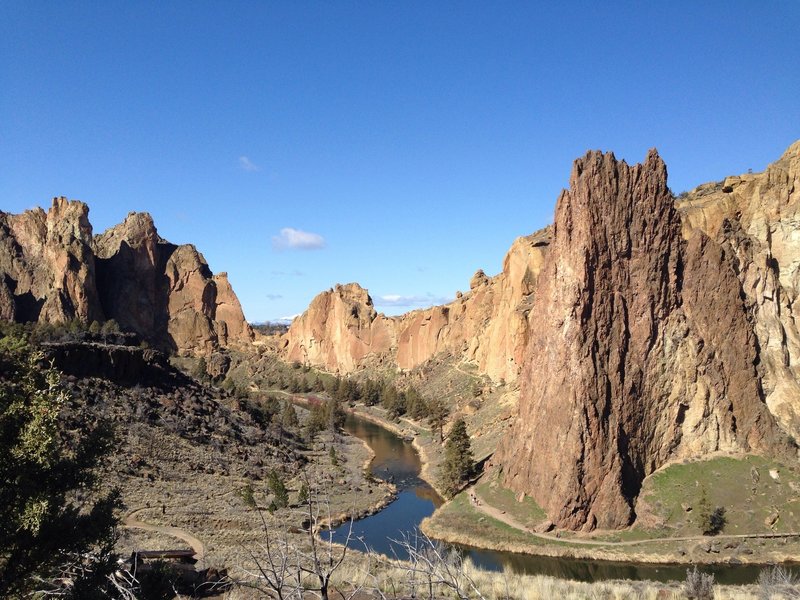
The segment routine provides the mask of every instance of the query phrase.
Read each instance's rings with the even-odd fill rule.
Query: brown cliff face
[[[352,372],[372,361],[378,363],[390,356],[396,339],[395,332],[391,321],[376,312],[367,291],[355,283],[337,286],[316,296],[305,313],[294,320],[284,339],[283,355],[289,360],[319,366],[334,372]]]
[[[285,336],[282,354],[287,360],[304,362],[336,372],[352,372],[368,366],[387,365],[409,370],[444,352],[477,364],[479,370],[496,380],[515,381],[518,375],[527,341],[529,303],[548,247],[549,231],[543,230],[530,236],[520,238],[514,242],[505,259],[502,273],[490,278],[480,271],[472,278],[471,290],[447,305],[414,311],[398,317],[387,317],[376,312],[367,291],[356,284],[340,285],[317,296],[304,314],[294,320]]]
[[[677,207],[683,217],[685,237],[699,228],[714,239],[730,248],[735,260],[746,303],[753,314],[759,351],[759,365],[767,405],[785,429],[800,440],[800,332],[798,328],[800,289],[800,140],[762,173],[729,177],[720,183],[703,185],[678,199]]]
[[[42,319],[49,322],[69,320],[75,318],[87,321],[104,319],[95,284],[95,265],[92,250],[92,229],[88,219],[88,207],[82,202],[70,202],[63,198],[55,198],[48,213],[39,208],[15,215],[0,212],[0,315],[3,319],[26,321]]]
[[[610,155],[593,152],[575,162],[569,189],[558,199],[551,249],[546,257],[531,310],[529,342],[521,382],[519,413],[497,456],[507,486],[533,496],[559,526],[584,529],[625,527],[633,520],[633,503],[644,477],[671,459],[702,455],[715,450],[773,452],[790,452],[790,445],[765,405],[758,372],[756,337],[744,302],[732,252],[697,231],[686,243],[681,235],[681,221],[666,183],[666,167],[653,150],[643,165],[629,166]]]
[[[160,347],[183,353],[208,353],[218,346],[251,341],[253,334],[243,315],[241,307],[224,273],[214,277],[202,256],[191,245],[175,246],[160,238],[150,216],[145,213],[130,213],[124,222],[93,238],[86,204],[57,197],[48,213],[36,208],[19,215],[0,214],[0,319],[54,323],[77,319],[86,323],[114,319],[125,329],[136,333]]]

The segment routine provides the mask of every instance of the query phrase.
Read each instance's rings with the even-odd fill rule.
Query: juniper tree
[[[444,443],[443,430],[444,425],[449,414],[449,410],[446,404],[439,398],[435,398],[428,401],[427,405],[428,415],[428,421],[432,429],[439,431],[440,443]]]
[[[26,596],[54,579],[62,569],[91,560],[91,568],[77,570],[81,574],[72,580],[72,591],[61,592],[66,596],[92,598],[98,596],[113,565],[113,541],[121,503],[116,490],[103,495],[94,493],[92,502],[80,504],[73,500],[78,493],[96,492],[97,479],[95,469],[111,449],[113,441],[112,431],[102,424],[84,427],[80,436],[72,435],[60,413],[68,397],[60,382],[60,375],[56,369],[43,363],[43,356],[28,346],[26,340],[10,336],[0,337],[0,597],[11,598]]]
[[[474,463],[470,440],[464,420],[459,418],[454,423],[449,433],[445,447],[445,455],[442,467],[442,482],[445,492],[451,496],[458,492],[466,481],[471,477],[474,471]]]

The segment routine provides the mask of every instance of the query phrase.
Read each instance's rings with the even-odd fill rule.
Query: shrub
[[[796,592],[796,587],[799,581],[790,571],[778,565],[760,571],[758,582],[759,589],[758,594],[759,600],[770,600],[782,592]],[[787,597],[795,598],[800,597],[800,595],[787,595]]]
[[[61,416],[62,409],[71,399],[67,390],[61,386],[59,371],[45,363],[43,355],[28,345],[27,337],[0,335],[0,598],[28,597],[33,590],[54,581],[67,561],[80,567],[87,553],[94,552],[101,559],[70,582],[77,587],[88,577],[101,582],[105,579],[105,567],[111,568],[116,525],[121,502],[117,491],[100,494],[97,470],[112,450],[115,440],[109,424],[87,425],[77,434],[70,430]],[[92,502],[78,503],[78,497],[97,491]]]
[[[288,491],[281,475],[274,469],[268,474],[267,481],[268,487],[274,497],[272,504],[274,504],[276,508],[285,508],[288,504]]]
[[[690,600],[713,600],[714,596],[714,575],[700,572],[695,565],[691,570],[687,568],[687,575],[683,586],[686,597]]]
[[[254,492],[251,484],[249,482],[245,487],[240,490],[240,496],[247,507],[254,510],[257,506],[254,496]]]
[[[698,504],[698,509],[696,515],[696,523],[703,535],[716,535],[722,531],[727,521],[725,514],[727,510],[719,505],[712,510],[706,494],[705,488],[703,489]]]

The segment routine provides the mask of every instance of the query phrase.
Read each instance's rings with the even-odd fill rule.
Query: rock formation
[[[531,311],[530,337],[522,377],[518,415],[496,458],[508,487],[532,495],[559,527],[614,528],[628,525],[634,517],[634,503],[644,477],[670,460],[704,455],[717,450],[789,453],[793,447],[767,408],[759,374],[757,337],[738,275],[740,265],[730,244],[715,242],[700,230],[692,231],[688,241],[681,236],[682,223],[666,183],[666,166],[653,150],[642,165],[631,167],[609,155],[593,151],[574,163],[569,190],[562,193],[557,204],[551,249],[545,260]]]
[[[39,208],[15,215],[0,212],[0,319],[54,323],[77,319],[85,323],[114,319],[126,330],[134,332],[159,347],[183,353],[209,353],[219,346],[250,342],[253,333],[244,318],[241,307],[224,273],[213,276],[201,254],[191,245],[176,246],[160,238],[149,214],[131,212],[122,223],[95,237],[88,219],[88,207],[83,203],[56,197],[48,213]]]
[[[735,257],[739,277],[748,308],[753,315],[759,355],[758,360],[767,405],[784,427],[799,439],[800,427],[800,333],[797,326],[800,294],[800,141],[793,144],[778,161],[772,164],[762,173],[729,177],[721,182],[701,186],[678,199],[677,206],[682,213],[685,237],[700,229],[716,240],[726,243]]]
[[[353,372],[369,360],[379,362],[390,353],[395,341],[395,334],[390,320],[377,313],[367,292],[356,283],[337,286],[316,296],[305,313],[294,320],[285,339],[284,353],[288,360],[317,365],[332,371]]]
[[[95,283],[95,266],[92,248],[92,230],[88,220],[88,207],[80,202],[69,202],[63,198],[56,198],[48,213],[39,208],[17,215],[0,212],[0,317],[9,320],[27,321],[40,319],[50,322],[63,321],[76,318],[86,321],[102,319]]]
[[[450,353],[462,360],[474,362],[482,372],[497,380],[513,381],[517,378],[527,340],[529,303],[547,249],[549,232],[544,230],[515,241],[505,258],[502,272],[491,279],[479,270],[472,279],[470,292],[461,295],[448,305],[414,311],[400,317],[388,317],[377,313],[367,292],[357,284],[340,285],[317,296],[304,314],[295,319],[284,338],[283,356],[288,360],[312,364],[334,372],[352,372],[367,366],[388,365],[408,370],[442,353]]]

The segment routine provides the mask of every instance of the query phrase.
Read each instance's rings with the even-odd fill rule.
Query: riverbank
[[[429,537],[459,545],[528,555],[621,563],[635,563],[657,565],[760,565],[796,562],[800,545],[797,537],[778,534],[762,534],[758,536],[727,536],[682,538],[678,539],[658,538],[616,543],[589,539],[561,539],[520,529],[476,509],[464,495],[459,495],[422,522],[419,528]]]
[[[511,514],[483,498],[476,504],[471,493],[462,493],[436,510],[434,514],[422,520],[419,528],[431,538],[472,548],[536,556],[629,564],[634,563],[656,565],[759,565],[794,562],[800,554],[800,535],[792,532],[709,536],[693,535],[670,538],[662,531],[651,533],[641,530],[601,532],[588,536],[569,531],[538,533],[530,523],[518,523]],[[437,489],[432,457],[433,445],[437,443],[432,433],[409,419],[389,420],[380,408],[357,405],[347,410],[353,415],[387,430],[410,443],[419,456],[421,467],[420,477],[442,496],[441,490]],[[390,500],[363,514],[373,514],[388,504]]]
[[[376,454],[367,442],[355,436],[348,436],[348,439],[363,448],[363,453],[360,468],[364,480],[375,484],[384,493],[372,503],[364,507],[358,508],[354,506],[348,508],[336,507],[334,512],[320,520],[320,525],[325,528],[334,528],[350,520],[359,520],[381,511],[394,501],[397,497],[397,487],[391,482],[376,478],[372,474],[370,468]],[[289,395],[292,403],[306,409],[312,404],[307,397],[296,395]],[[358,460],[358,453],[346,450],[345,463],[352,459]],[[333,443],[333,439],[326,438],[322,446]],[[371,488],[369,494],[374,493]]]
[[[407,419],[401,417],[398,422],[393,421],[380,413],[383,409],[376,407],[367,407],[363,405],[357,405],[347,410],[354,415],[373,423],[390,431],[396,435],[410,442],[420,458],[421,466],[419,477],[427,483],[444,499],[444,493],[434,473],[435,469],[434,464],[438,465],[438,460],[434,460],[431,450],[431,446],[436,443],[433,433],[417,424]]]

